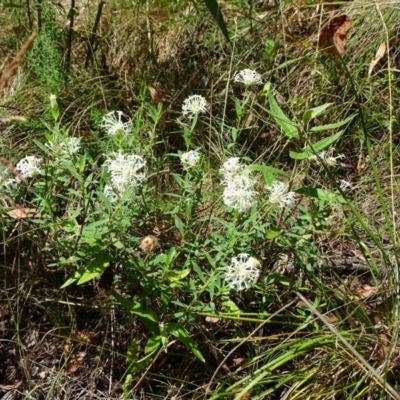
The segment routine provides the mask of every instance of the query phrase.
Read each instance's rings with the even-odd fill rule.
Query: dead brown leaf
[[[347,32],[351,25],[351,19],[346,15],[342,15],[331,18],[326,26],[322,28],[319,38],[319,47],[323,50],[329,54],[333,55],[342,54],[345,52],[345,43]]]
[[[79,369],[83,362],[86,355],[86,352],[79,352],[72,355],[66,365],[65,370],[65,374],[67,375],[71,374],[75,372]]]
[[[9,216],[15,219],[22,219],[36,217],[40,217],[40,213],[38,213],[38,210],[34,208],[28,208],[20,207],[12,210],[8,212]]]
[[[370,77],[373,70],[376,65],[385,54],[386,52],[386,44],[383,42],[379,47],[376,53],[375,57],[370,63],[369,67],[368,76]]]
[[[366,262],[366,260],[362,253],[360,251],[356,250],[350,250],[350,251],[353,255],[355,257],[361,260],[362,261]]]
[[[358,299],[365,299],[377,293],[378,293],[379,287],[375,286],[371,286],[367,284],[363,284],[363,285],[357,287],[353,289],[353,292]]]

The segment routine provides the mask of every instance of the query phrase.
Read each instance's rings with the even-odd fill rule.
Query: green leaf
[[[344,131],[340,131],[336,133],[336,134],[329,137],[323,139],[310,146],[306,147],[303,152],[299,153],[290,151],[290,156],[293,160],[294,159],[300,160],[308,158],[313,155],[314,155],[319,152],[328,147],[333,143],[339,139],[343,132]]]
[[[303,187],[293,191],[297,192],[296,193],[304,195],[310,197],[329,202],[335,202],[346,203],[345,199],[343,197],[332,192],[327,191],[322,189],[313,188],[309,187]]]
[[[289,139],[298,138],[299,134],[297,125],[290,120],[283,112],[276,101],[271,92],[269,92],[270,113],[274,118],[277,124],[281,127],[285,134]]]
[[[267,277],[267,279],[268,285],[273,283],[276,282],[277,282],[285,286],[289,286],[293,284],[293,280],[286,276],[276,273],[269,273]]]
[[[266,234],[265,237],[267,240],[271,240],[281,235],[281,230],[270,229]]]
[[[79,285],[83,284],[93,279],[103,273],[104,271],[109,265],[112,258],[109,253],[100,253],[96,258],[92,260],[84,266],[85,271],[80,278],[77,283]]]
[[[165,325],[165,329],[182,342],[200,361],[205,362],[205,360],[197,346],[196,342],[192,339],[187,331],[183,327],[176,323],[168,323],[166,324]]]
[[[181,271],[172,271],[167,274],[167,280],[170,282],[178,282],[182,280],[187,276],[190,274],[190,269],[188,268]]]
[[[342,126],[347,124],[352,120],[355,118],[356,114],[352,116],[351,116],[344,120],[333,124],[330,124],[319,126],[314,127],[309,131],[314,132],[321,132],[333,129],[336,129]]]
[[[224,300],[223,299],[222,303],[225,308],[227,313],[234,314],[240,314],[241,312],[239,308],[232,300],[228,299]]]
[[[215,0],[203,0],[212,15],[217,23],[223,34],[229,43],[231,43],[231,42],[227,28],[219,5],[217,1]]]
[[[140,340],[139,336],[135,336],[132,341],[128,348],[127,352],[126,359],[128,362],[133,362],[137,360],[137,352],[140,341]]]
[[[326,103],[326,104],[313,108],[310,109],[306,111],[305,112],[303,116],[303,122],[306,124],[310,122],[313,119],[320,114],[326,109],[332,105],[334,103]]]
[[[184,224],[180,218],[176,215],[174,215],[175,225],[178,230],[183,238],[185,235],[185,228]]]
[[[273,61],[275,50],[276,45],[275,41],[272,37],[268,37],[265,42],[265,53],[266,61],[269,62]]]
[[[142,306],[139,302],[134,302],[123,297],[116,292],[114,290],[112,296],[124,307],[132,313],[144,318],[148,319],[154,322],[158,322],[158,317],[155,311],[150,308],[146,306]]]
[[[147,354],[156,350],[161,344],[161,337],[158,333],[157,335],[152,335],[148,340],[146,344],[144,349],[144,353]]]

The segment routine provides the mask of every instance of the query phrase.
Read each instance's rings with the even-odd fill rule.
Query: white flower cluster
[[[132,123],[131,119],[129,119],[124,123],[122,120],[123,111],[112,111],[105,115],[102,120],[101,127],[103,129],[111,136],[124,136],[129,134],[131,129]]]
[[[43,160],[34,156],[27,156],[22,159],[16,164],[16,170],[25,178],[31,178],[35,176],[40,172],[39,165],[40,165],[42,161]]]
[[[338,160],[346,159],[344,154],[340,154],[335,157],[333,155],[334,149],[333,147],[326,151],[324,150],[317,155],[313,155],[308,158],[311,162],[313,162],[318,165],[321,165],[321,161],[327,165],[327,166],[332,167],[338,165]]]
[[[104,192],[107,197],[112,201],[116,200],[118,196],[120,197],[124,194],[128,187],[138,187],[146,178],[144,172],[142,170],[146,163],[142,157],[134,154],[123,154],[121,150],[118,152],[113,152],[111,157],[108,157],[103,165],[106,167],[111,179],[111,185],[106,185]]]
[[[240,253],[237,257],[233,257],[227,271],[225,275],[225,280],[229,287],[234,290],[240,291],[244,289],[248,289],[254,285],[257,281],[260,275],[260,269],[261,265],[259,261],[255,258],[251,257],[246,253]]]
[[[184,169],[187,170],[194,167],[198,164],[199,161],[201,156],[199,152],[192,150],[181,154],[180,158]]]
[[[294,197],[295,193],[288,190],[288,186],[286,183],[278,181],[274,181],[272,185],[266,186],[266,190],[270,192],[269,201],[271,204],[275,204],[282,208],[291,204],[292,204]]]
[[[80,146],[81,138],[72,137],[68,138],[68,137],[56,142],[47,142],[45,145],[55,156],[60,155],[69,155],[78,153],[80,149]]]
[[[257,192],[253,189],[254,184],[250,176],[250,172],[245,165],[241,163],[239,158],[234,157],[227,160],[220,169],[220,173],[224,176],[221,182],[225,187],[223,197],[224,204],[237,210],[242,213],[245,212],[253,206],[256,202],[256,198]]]
[[[26,156],[17,163],[15,169],[25,178],[31,178],[37,175],[40,171],[39,165],[43,160],[34,156]],[[0,164],[0,186],[7,191],[11,191],[15,189],[22,181],[17,177],[11,178],[10,175],[11,175],[7,168]]]
[[[244,69],[237,73],[234,79],[234,83],[235,82],[243,83],[246,87],[254,85],[259,85],[263,83],[262,80],[261,75],[259,74],[255,71],[251,69]]]
[[[199,95],[192,95],[185,99],[185,100],[182,106],[182,111],[183,115],[188,117],[189,119],[193,119],[194,117],[200,113],[204,113],[206,112],[207,102],[205,98],[203,96]]]

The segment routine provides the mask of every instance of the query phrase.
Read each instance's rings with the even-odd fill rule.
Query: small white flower
[[[351,183],[347,181],[342,179],[342,180],[339,181],[340,187],[341,190],[345,191],[351,188],[352,186],[352,184]]]
[[[240,186],[251,185],[250,175],[250,171],[245,167],[247,166],[241,163],[240,158],[236,157],[232,157],[227,160],[222,166],[219,171],[223,176],[221,183],[226,186]]]
[[[248,186],[234,186],[232,185],[225,188],[223,194],[223,200],[225,205],[229,207],[233,208],[237,210],[241,213],[245,212],[251,208],[252,206],[256,204],[256,198],[257,192]]]
[[[2,184],[2,185],[5,189],[6,190],[10,192],[11,191],[16,189],[21,182],[20,179],[16,178],[8,178],[10,179],[6,179]]]
[[[206,112],[207,102],[205,98],[203,96],[199,95],[190,95],[184,102],[182,106],[182,111],[183,115],[188,117],[189,119],[193,119],[192,118],[200,113],[204,113]]]
[[[261,265],[259,261],[255,258],[251,257],[246,253],[240,253],[237,257],[233,257],[227,271],[225,275],[225,280],[230,288],[235,290],[240,291],[244,289],[248,289],[254,285],[257,281],[260,275],[260,269]]]
[[[69,138],[65,138],[58,143],[53,142],[49,142],[45,143],[45,146],[54,154],[52,155],[70,154],[74,154],[80,151],[80,143],[81,139],[79,138],[71,137]]]
[[[134,154],[123,154],[120,149],[119,153],[113,152],[112,154],[112,158],[108,157],[104,164],[106,167],[111,177],[111,182],[113,187],[117,192],[121,196],[128,187],[137,187],[146,179],[144,172],[139,171],[146,165],[144,158]]]
[[[26,178],[30,178],[35,176],[36,175],[40,172],[39,166],[42,161],[43,160],[34,156],[26,156],[16,164],[16,170],[20,172],[21,175]]]
[[[112,186],[108,184],[106,185],[105,186],[103,192],[105,196],[109,199],[111,203],[114,203],[118,201],[118,196],[115,192]]]
[[[286,183],[278,181],[274,181],[271,186],[266,186],[266,190],[270,192],[269,201],[272,204],[278,204],[282,208],[292,203],[295,193],[293,192],[288,192],[288,186]]]
[[[132,122],[129,118],[128,121],[124,123],[122,120],[123,111],[112,111],[107,114],[103,117],[102,122],[100,126],[111,136],[123,136],[129,134],[131,128]]]
[[[316,155],[315,154],[309,157],[309,161],[313,162],[318,165],[320,165],[322,160],[327,166],[331,166],[332,167],[337,165],[338,164],[337,160],[340,160],[345,158],[345,154],[340,154],[335,157],[334,158],[333,153],[335,149],[332,147],[327,151],[322,151]]]
[[[245,69],[236,74],[236,75],[234,79],[234,82],[238,82],[242,83],[246,86],[257,85],[263,84],[262,79],[260,74],[259,74],[255,71],[251,69]]]
[[[199,161],[201,156],[199,152],[191,150],[182,154],[181,153],[180,159],[181,157],[181,162],[185,170],[187,170],[194,167],[198,164]]]
[[[52,94],[49,96],[50,104],[51,108],[57,107],[58,103],[57,105],[57,99],[56,95]]]

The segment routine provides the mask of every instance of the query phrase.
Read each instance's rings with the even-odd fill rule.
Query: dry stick
[[[299,292],[295,292],[299,299],[305,303],[309,308],[328,328],[344,345],[361,363],[379,383],[391,396],[393,399],[400,400],[400,394],[376,372],[376,371],[360,353],[340,334],[332,324],[328,322],[322,314],[301,294]]]
[[[70,20],[68,33],[66,45],[66,50],[65,61],[67,77],[69,75],[71,59],[72,49],[73,33],[74,17],[76,12],[75,5],[75,0],[71,0],[71,4],[69,14],[70,16]]]
[[[293,300],[275,312],[268,318],[256,328],[244,339],[227,354],[218,366],[214,372],[206,388],[204,396],[204,399],[206,399],[212,383],[215,377],[222,366],[226,364],[226,360],[241,346],[245,343],[254,335],[267,323],[274,317],[284,310],[292,305],[297,301]]]
[[[14,59],[10,62],[8,71],[1,76],[0,81],[0,90],[1,90],[7,87],[8,83],[8,82],[15,73],[19,65],[22,61],[22,58],[24,54],[25,54],[32,44],[36,36],[36,32],[33,32],[26,41],[21,48]]]
[[[20,116],[7,116],[9,117],[4,117],[0,118],[0,123],[17,122],[25,122],[28,120],[24,117]]]
[[[32,28],[32,20],[31,15],[30,0],[26,0],[27,11],[28,21],[28,27],[30,31]]]
[[[93,53],[93,48],[95,40],[96,31],[97,31],[101,16],[103,7],[105,3],[105,1],[100,1],[98,7],[97,13],[94,25],[89,39],[87,51],[87,54],[84,67],[87,68],[89,64],[91,57]]]

